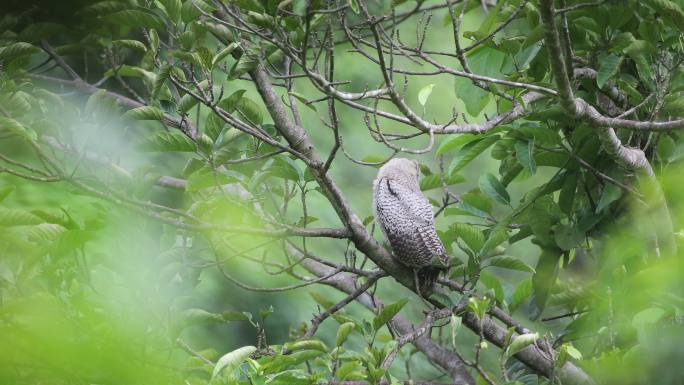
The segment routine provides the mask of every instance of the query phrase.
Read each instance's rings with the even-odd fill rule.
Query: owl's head
[[[411,184],[418,185],[420,178],[420,166],[418,162],[410,159],[402,158],[393,158],[381,167],[378,173],[378,179],[387,178],[396,180]]]

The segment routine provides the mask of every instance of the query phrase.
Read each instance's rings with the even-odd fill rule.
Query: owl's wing
[[[426,254],[435,255],[440,257],[445,264],[447,261],[446,250],[437,234],[434,222],[434,214],[431,205],[426,197],[421,193],[414,191],[395,181],[387,178],[386,182],[390,193],[396,197],[403,210],[414,224],[413,230],[415,234]]]

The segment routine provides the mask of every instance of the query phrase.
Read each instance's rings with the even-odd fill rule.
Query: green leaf
[[[286,156],[278,156],[273,159],[273,164],[266,170],[274,175],[284,179],[295,181],[303,181],[304,177],[303,172],[297,163],[288,157]]]
[[[579,245],[585,238],[585,234],[577,229],[576,227],[567,225],[561,225],[557,225],[554,235],[555,241],[559,248],[566,251],[573,249]]]
[[[564,346],[566,351],[569,356],[576,360],[581,360],[582,358],[582,353],[577,349],[570,343],[566,343],[562,345]]]
[[[684,99],[678,94],[672,94],[664,97],[663,112],[664,112],[672,116],[684,116]],[[665,137],[661,139],[669,138]]]
[[[289,342],[284,345],[284,349],[291,351],[310,350],[317,350],[323,352],[327,352],[328,349],[324,342],[318,339],[306,339],[293,342]]]
[[[132,77],[141,78],[150,83],[150,84],[154,84],[156,80],[157,75],[155,73],[136,66],[122,65],[115,70],[111,69],[105,72],[105,76],[114,76],[115,73],[120,76],[127,77]]]
[[[59,236],[67,230],[66,228],[58,224],[50,223],[42,223],[33,227],[27,236],[28,240],[40,243],[46,243],[55,241]]]
[[[419,103],[423,106],[425,106],[430,95],[435,85],[433,84],[429,84],[421,89],[418,94],[418,99]]]
[[[221,133],[225,125],[225,121],[214,112],[210,112],[206,119],[204,127],[204,132],[214,141],[216,141],[218,137]]]
[[[477,251],[481,249],[485,242],[485,237],[483,233],[478,229],[474,226],[469,224],[463,223],[451,223],[450,230],[459,238],[461,238],[472,251]]]
[[[516,158],[521,165],[527,169],[533,176],[536,172],[536,164],[534,156],[534,140],[530,140],[525,142],[521,141],[516,142],[515,146],[516,154]]]
[[[182,5],[181,0],[159,0],[163,6],[169,16],[171,21],[175,23],[179,21],[181,14]]]
[[[558,262],[561,254],[560,250],[553,248],[543,248],[536,267],[536,272],[533,276],[534,303],[535,307],[530,318],[535,319],[540,316],[544,309],[558,274]]]
[[[212,60],[212,67],[215,67],[217,63],[219,63],[227,56],[231,54],[238,47],[238,43],[232,42],[234,43],[231,43],[216,54]]]
[[[131,9],[121,10],[105,17],[106,20],[113,24],[133,27],[152,28],[159,30],[164,30],[165,26],[162,20],[154,14],[139,10]]]
[[[458,330],[461,326],[462,322],[462,318],[453,314],[452,315],[450,321],[451,340],[452,346],[456,347],[456,337]]]
[[[558,131],[551,128],[540,125],[530,123],[516,128],[512,133],[519,133],[529,139],[533,139],[535,144],[539,144],[552,146],[556,145],[561,144],[562,141]]]
[[[441,155],[452,149],[460,147],[463,145],[476,139],[478,139],[478,136],[471,134],[457,134],[453,135],[450,135],[448,139],[442,142],[436,151],[436,155]]]
[[[180,318],[180,325],[185,328],[185,327],[197,325],[202,324],[219,322],[223,321],[223,317],[221,315],[212,313],[202,309],[196,308],[193,308],[182,311]]]
[[[222,319],[225,321],[246,321],[250,319],[242,312],[236,311],[235,311],[224,311],[221,315]]]
[[[341,346],[346,341],[348,337],[355,328],[355,324],[352,322],[346,322],[342,324],[339,326],[336,336],[336,346]]]
[[[600,61],[600,66],[597,75],[596,81],[599,88],[603,88],[606,83],[616,74],[621,64],[623,57],[613,54],[609,54]]]
[[[0,226],[5,226],[7,227],[12,226],[37,225],[44,222],[41,218],[27,211],[16,209],[10,209],[0,208]]]
[[[612,40],[610,44],[610,50],[614,52],[622,52],[626,48],[634,41],[636,40],[631,32],[622,32],[622,33],[615,35]]]
[[[4,131],[14,135],[16,135],[30,141],[37,141],[37,133],[30,129],[25,127],[20,123],[13,119],[5,117],[0,117],[0,132]]]
[[[499,139],[499,135],[494,135],[472,141],[461,147],[452,161],[449,167],[449,173],[450,175],[462,169],[476,157],[482,153]]]
[[[668,0],[648,0],[644,1],[657,11],[660,16],[667,20],[672,24],[678,28],[680,32],[684,32],[684,11],[681,6],[681,1],[679,4],[675,2]]]
[[[190,175],[187,181],[185,189],[189,192],[192,192],[236,182],[238,179],[234,176],[227,173],[231,171],[215,171],[208,167],[205,167],[196,171]]]
[[[506,189],[493,174],[487,173],[482,175],[479,179],[479,186],[481,191],[486,194],[505,205],[510,205],[510,197]]]
[[[215,379],[223,370],[229,373],[232,378],[233,372],[253,353],[258,349],[253,346],[245,346],[240,348],[226,354],[221,357],[217,362],[212,372],[211,380]]]
[[[112,41],[113,46],[123,47],[144,52],[148,51],[147,50],[147,48],[142,42],[135,40],[131,40],[128,39],[124,40],[116,40]]]
[[[464,104],[469,115],[473,117],[478,116],[487,105],[491,98],[491,93],[488,92],[472,84],[471,80],[463,77],[456,77],[454,80],[455,92],[455,96],[463,101]]]
[[[169,78],[173,68],[172,66],[167,64],[161,67],[153,84],[152,91],[152,97],[157,98],[163,87],[165,83]]]
[[[564,213],[569,214],[572,212],[574,199],[577,186],[577,179],[578,175],[577,172],[566,173],[563,185],[559,194],[558,203],[559,207]]]
[[[384,325],[388,322],[405,306],[409,299],[403,299],[397,302],[386,306],[382,308],[378,314],[373,320],[373,329],[376,331],[380,329]]]
[[[661,320],[665,314],[665,310],[661,308],[657,307],[652,307],[641,311],[635,315],[632,319],[632,326],[636,329],[643,329],[643,328],[654,324]]]
[[[506,355],[510,357],[514,355],[523,349],[532,344],[539,338],[539,333],[526,333],[528,334],[523,334],[516,336],[506,350]]]
[[[503,302],[504,292],[503,286],[497,277],[485,271],[480,271],[480,281],[485,287],[494,291],[496,301],[500,303]]]
[[[293,91],[289,91],[288,94],[294,97],[307,107],[313,111],[317,111],[316,106],[309,100],[303,95]]]
[[[347,0],[347,3],[352,11],[356,14],[359,14],[359,9],[358,0]]]
[[[310,291],[309,294],[318,304],[322,305],[326,309],[331,307],[335,305],[335,302],[330,299],[324,295],[318,292]]]
[[[490,231],[485,242],[480,251],[480,254],[485,255],[491,251],[496,247],[505,241],[509,239],[509,232],[508,234],[507,224],[503,223],[499,223],[494,227]]]
[[[183,95],[178,103],[177,110],[181,113],[186,114],[194,107],[198,104],[198,100],[193,96],[190,94],[186,94],[184,95]]]
[[[233,112],[242,98],[246,90],[237,90],[231,94],[227,98],[221,99],[218,105],[220,107],[229,113]]]
[[[261,113],[259,105],[257,103],[246,97],[242,97],[237,104],[236,108],[244,117],[249,123],[256,126],[260,126],[263,122],[263,117]]]
[[[525,272],[535,273],[535,269],[518,259],[513,257],[507,256],[496,256],[486,260],[486,267],[492,266],[496,267]]]
[[[602,212],[612,203],[617,200],[621,197],[623,192],[620,187],[612,183],[607,182],[604,188],[600,199],[597,205],[596,209],[596,213]]]
[[[151,106],[142,106],[130,110],[126,112],[123,116],[126,118],[136,120],[150,120],[159,121],[163,120],[164,116],[164,111],[157,107]]]
[[[178,132],[173,131],[169,132],[159,132],[147,138],[140,144],[139,148],[144,151],[157,152],[192,152],[196,151],[196,144],[186,136]]]
[[[0,187],[0,202],[5,201],[3,200],[12,193],[16,188],[16,186],[12,185],[8,185]]]
[[[421,179],[420,184],[421,191],[426,191],[441,187],[442,187],[442,183],[440,174],[431,174],[426,176]],[[459,183],[465,182],[465,178],[463,176],[456,174],[444,178],[447,186]]]
[[[527,278],[520,282],[512,294],[511,299],[509,306],[509,311],[513,312],[532,294],[533,290],[532,278]]]
[[[7,61],[23,56],[31,55],[40,51],[38,48],[28,43],[22,42],[17,42],[1,47],[0,48],[0,60]]]

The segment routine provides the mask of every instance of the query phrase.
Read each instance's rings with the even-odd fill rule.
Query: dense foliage
[[[483,384],[682,383],[684,286],[681,255],[684,218],[680,131],[684,126],[684,0],[613,1],[530,0],[469,1],[301,0],[122,0],[31,6],[12,1],[0,20],[0,342],[0,382],[11,384],[347,384],[450,383]],[[416,295],[412,271],[396,262],[375,227],[370,202],[372,181],[377,167],[396,155],[421,161],[421,187],[434,205],[439,234],[451,257],[449,271],[429,298]]]

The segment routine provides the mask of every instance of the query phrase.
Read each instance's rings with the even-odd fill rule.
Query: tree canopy
[[[491,384],[682,384],[684,296],[682,250],[684,188],[680,181],[684,151],[684,0],[447,0],[443,1],[361,0],[121,0],[26,3],[11,1],[0,19],[0,342],[0,381],[15,384]],[[433,204],[438,232],[450,256],[449,269],[427,299],[417,294],[412,270],[397,262],[375,223],[371,203],[372,182],[378,167],[397,156],[420,162],[421,188]]]

